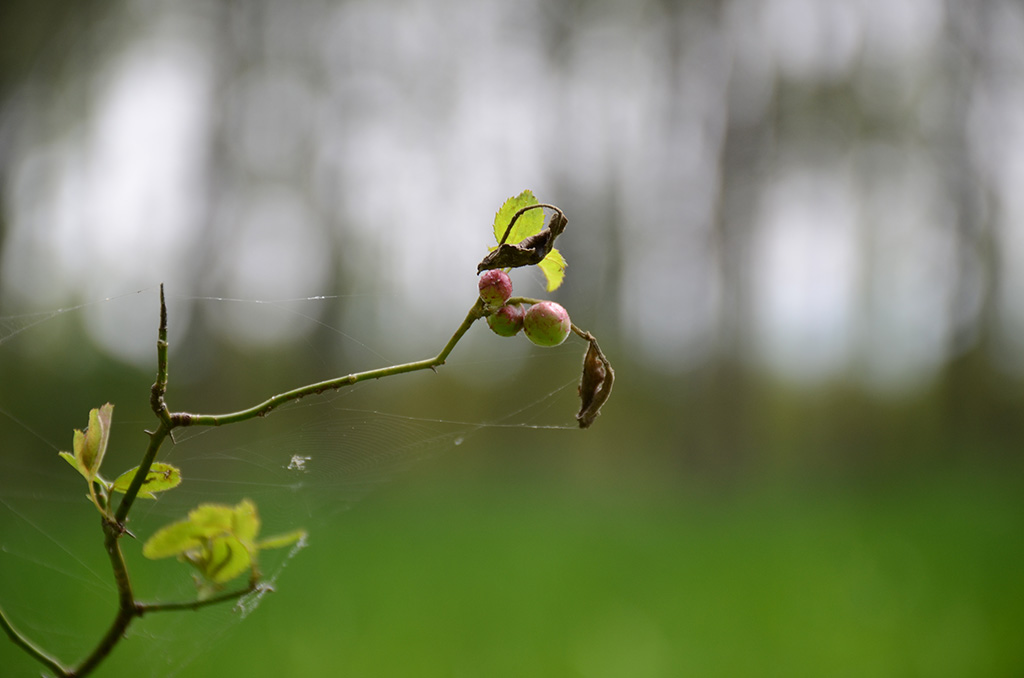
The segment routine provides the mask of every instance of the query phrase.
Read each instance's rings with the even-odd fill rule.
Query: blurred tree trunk
[[[765,162],[770,160],[774,134],[773,113],[776,103],[774,99],[763,116],[752,122],[747,115],[727,109],[727,118],[720,159],[721,183],[711,234],[721,292],[720,310],[715,352],[706,372],[708,428],[707,452],[709,460],[727,472],[733,467],[748,463],[755,446],[755,384],[748,363],[753,331],[750,269],[758,193]],[[737,81],[733,62],[726,97]]]
[[[91,26],[108,13],[118,8],[117,3],[104,3],[93,0],[66,2],[59,0],[4,0],[0,5],[0,175],[4,180],[12,169],[9,165],[13,147],[16,142],[17,118],[22,112],[17,92],[30,77],[58,89],[64,81],[79,74],[82,68],[81,53],[76,60],[68,59],[68,44],[81,41],[82,26]],[[0,255],[6,241],[7,217],[10,213],[5,201],[7,191],[0,191]]]
[[[949,311],[952,327],[951,357],[942,373],[940,382],[945,438],[952,454],[962,453],[968,444],[1011,439],[1018,426],[1019,408],[1008,402],[1007,379],[992,362],[999,349],[994,344],[994,330],[998,322],[1002,275],[999,230],[996,226],[998,212],[980,169],[971,154],[971,109],[978,97],[999,86],[1000,60],[995,47],[988,37],[998,14],[993,0],[980,0],[969,8],[951,5],[947,29],[949,38],[945,43],[945,67],[950,91],[945,129],[951,131],[944,141],[945,175],[949,195],[955,203],[958,268]]]

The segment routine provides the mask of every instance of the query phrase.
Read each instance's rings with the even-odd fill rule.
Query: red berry
[[[524,318],[524,312],[522,306],[518,304],[510,305],[506,304],[487,317],[487,323],[491,330],[500,336],[509,337],[516,335],[523,326]]]
[[[539,346],[551,347],[559,345],[566,339],[571,330],[571,322],[567,311],[560,305],[554,302],[544,301],[531,306],[525,315],[523,328],[526,335],[533,343]]]
[[[479,279],[479,286],[480,298],[488,305],[494,307],[501,307],[512,295],[512,284],[508,274],[499,269],[493,269],[484,272]]]

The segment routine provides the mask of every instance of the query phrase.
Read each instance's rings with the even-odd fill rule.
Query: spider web
[[[122,541],[136,595],[143,600],[167,602],[193,600],[196,593],[186,567],[172,561],[148,561],[141,557],[141,542],[161,526],[184,517],[189,509],[204,501],[234,504],[247,497],[259,506],[263,537],[305,527],[310,538],[294,547],[259,554],[263,581],[287,593],[290,564],[340,521],[361,498],[416,465],[446,452],[476,453],[501,429],[573,429],[577,358],[558,356],[567,367],[540,396],[485,417],[463,403],[444,403],[452,418],[436,417],[437,407],[406,402],[402,377],[367,383],[288,404],[266,418],[222,428],[179,429],[158,458],[181,468],[184,484],[155,501],[137,501],[128,526],[140,539]],[[91,651],[113,617],[117,597],[95,510],[87,503],[82,479],[56,453],[71,446],[71,429],[85,426],[87,409],[73,421],[51,421],[27,410],[16,394],[0,385],[0,605],[18,629],[69,666]],[[151,614],[134,622],[126,637],[101,666],[98,675],[201,675],[205,658],[226,645],[242,622],[260,611],[267,594],[253,594],[240,601],[199,610]],[[141,295],[156,305],[155,288],[46,311],[0,317],[0,370],[14,343],[46,347],[55,334],[68,332],[67,320],[112,305],[136,303]],[[328,296],[283,301],[199,297],[180,299],[219,310],[284,313],[309,318],[365,360],[382,360],[384,350],[349,335],[308,311],[331,301]],[[104,473],[109,478],[138,463],[140,431],[153,424],[152,413],[118,404]],[[42,667],[5,639],[0,641],[0,666],[11,667],[11,675],[38,675]],[[469,350],[464,361],[452,358],[447,369],[475,370],[484,359]],[[253,402],[278,392],[272,385],[267,392],[253,395]],[[175,388],[175,366],[172,362],[171,391]],[[119,444],[134,436],[134,445]]]

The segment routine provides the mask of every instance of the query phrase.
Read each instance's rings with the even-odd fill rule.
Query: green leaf
[[[88,480],[90,479],[86,471],[81,468],[77,459],[73,454],[65,451],[59,452],[59,456],[66,460],[67,462]]]
[[[243,543],[234,536],[224,536],[210,540],[200,549],[188,552],[185,557],[188,562],[198,569],[206,579],[216,584],[223,584],[235,578],[251,567],[253,562],[252,555]]]
[[[217,504],[202,504],[189,512],[188,520],[200,528],[207,534],[215,534],[219,532],[226,532],[231,530],[234,508],[230,506]]]
[[[178,486],[181,482],[180,470],[173,466],[165,463],[154,462],[144,480],[137,497],[155,499],[155,493],[165,491]],[[126,493],[138,469],[137,466],[119,476],[112,485],[112,489],[117,492]]]
[[[494,223],[494,230],[496,242],[502,242],[502,238],[514,214],[524,207],[539,203],[531,190],[524,190],[519,195],[509,198],[496,213]],[[533,209],[521,215],[517,220],[511,232],[505,242],[515,244],[530,236],[538,233],[543,229],[544,221],[544,214],[542,209]]]
[[[75,429],[73,436],[73,453],[59,452],[59,454],[81,473],[86,480],[91,483],[98,475],[107,447],[113,408],[112,403],[107,403],[100,408],[95,408],[90,411],[89,418],[89,425],[85,431]]]
[[[186,519],[164,527],[152,536],[143,546],[143,556],[154,559],[177,556],[192,566],[211,584],[220,585],[235,578],[247,570],[251,570],[254,578],[258,577],[256,562],[260,548],[277,548],[289,545],[305,537],[305,532],[301,530],[257,542],[260,522],[255,504],[246,498],[235,506],[215,504],[203,504],[190,511]],[[208,590],[200,586],[200,592]]]
[[[91,410],[89,416],[89,426],[84,432],[76,431],[74,438],[75,455],[78,459],[80,467],[88,470],[90,479],[98,473],[104,457],[108,443],[113,407],[112,403],[106,403],[100,408]]]
[[[86,479],[89,480],[91,475],[91,470],[86,462],[87,452],[86,433],[76,428],[73,433],[73,454],[76,460],[76,466]]]
[[[281,535],[276,535],[260,541],[257,543],[258,549],[273,549],[286,547],[305,539],[307,536],[306,530],[297,530],[292,532]]]
[[[108,445],[113,408],[112,403],[106,403],[100,408],[93,408],[89,414],[89,425],[84,431],[75,429],[73,436],[73,453],[60,451],[59,455],[75,468],[85,479],[89,486],[89,497],[101,514],[107,515],[107,502],[110,483],[100,475],[99,471]]]
[[[232,532],[241,542],[247,546],[251,546],[254,542],[260,528],[260,521],[255,506],[250,500],[246,499],[239,503],[233,510]]]
[[[191,550],[201,548],[204,539],[208,537],[203,530],[188,520],[184,520],[173,523],[162,528],[152,535],[143,546],[143,556],[152,559],[160,559],[180,555]]]
[[[218,536],[232,533],[234,507],[216,504],[203,504],[190,511],[187,518],[164,527],[157,531],[146,543],[143,548],[143,555],[152,559],[181,555],[191,550],[201,548],[204,542]]]
[[[550,292],[558,288],[562,283],[564,279],[567,263],[557,248],[553,248],[549,254],[537,265],[545,275],[547,282],[547,291]]]
[[[518,195],[508,199],[496,213],[494,223],[495,238],[500,244],[507,228],[514,214],[524,207],[538,204],[538,201],[531,191],[526,190]],[[504,243],[510,245],[517,245],[527,238],[541,232],[544,228],[545,218],[544,211],[538,208],[521,214]],[[545,275],[548,292],[552,291],[561,286],[565,275],[566,261],[557,248],[553,248],[538,265]],[[494,256],[494,251],[500,248],[491,248],[492,253],[485,261]],[[487,266],[481,263],[481,267],[494,268],[494,264]],[[521,263],[509,265],[525,265]]]

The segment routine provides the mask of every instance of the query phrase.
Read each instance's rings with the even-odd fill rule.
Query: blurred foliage
[[[197,655],[184,671],[189,675],[335,673],[378,676],[480,674],[499,676],[818,676],[822,675],[943,676],[1014,674],[1024,660],[1018,640],[1024,597],[1019,571],[1023,522],[1018,483],[974,473],[901,482],[869,492],[805,486],[722,494],[696,486],[679,491],[569,489],[550,473],[547,482],[509,483],[507,478],[455,480],[446,472],[408,478],[370,498],[335,527],[313,535],[313,542],[288,569],[259,611],[216,641],[227,618],[189,615],[190,631],[162,616],[147,617],[113,657],[103,675],[137,675],[139,665],[154,665],[147,637],[164,638],[169,656]],[[10,646],[0,646],[4,666],[32,671]],[[495,447],[494,455],[515,455],[515,448]],[[69,602],[60,608],[67,624]]]

